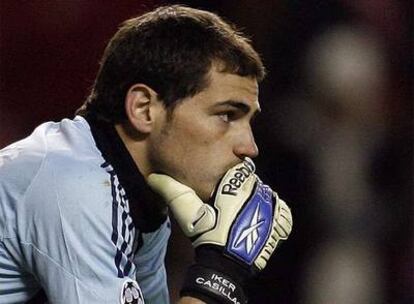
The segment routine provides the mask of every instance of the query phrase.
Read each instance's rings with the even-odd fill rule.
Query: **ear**
[[[150,133],[153,127],[156,114],[155,108],[160,106],[160,102],[157,97],[157,93],[149,87],[143,84],[136,84],[131,86],[127,93],[125,100],[125,108],[127,117],[129,121],[135,129],[144,134]]]

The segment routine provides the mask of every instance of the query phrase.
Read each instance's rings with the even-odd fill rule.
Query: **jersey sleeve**
[[[134,249],[135,229],[129,214],[128,202],[117,180],[107,172],[95,164],[78,160],[72,164],[66,157],[51,156],[44,160],[44,164],[27,191],[24,198],[19,204],[17,222],[19,242],[13,242],[20,248],[8,248],[8,252],[21,252],[27,270],[33,274],[44,289],[50,303],[127,303],[132,299],[139,299],[143,297],[135,278],[136,272],[132,259]]]
[[[169,295],[167,283],[167,278],[165,266],[165,257],[167,249],[168,240],[171,232],[171,224],[168,217],[164,224],[157,231],[150,233],[141,233],[139,236],[142,246],[137,252],[134,258],[134,263],[136,266],[136,278],[142,289],[145,299],[146,304],[169,304]]]

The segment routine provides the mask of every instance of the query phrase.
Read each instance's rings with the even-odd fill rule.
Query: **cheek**
[[[196,117],[189,119],[183,120],[185,119],[180,120],[170,131],[171,138],[173,138],[183,151],[188,153],[192,152],[194,153],[200,151],[207,152],[206,149],[214,149],[215,146],[220,137],[220,134],[212,120],[205,118],[200,118]]]
[[[169,125],[164,126],[164,131],[159,133],[158,139],[154,140],[152,155],[158,171],[162,171],[195,188],[202,187],[206,191],[210,191],[210,189],[215,183],[229,163],[233,161],[229,141],[226,139],[224,130],[213,119],[193,117],[183,118],[178,119]]]
[[[192,180],[199,182],[207,177],[213,166],[209,165],[212,161],[211,157],[213,148],[212,141],[208,135],[204,134],[197,128],[189,129],[190,128],[180,129],[178,125],[168,131],[160,135],[152,144],[150,153],[155,169],[164,172],[182,181]]]
[[[186,132],[181,132],[181,137],[177,140],[180,142],[182,155],[185,160],[188,164],[188,170],[202,169],[204,171],[214,171],[216,166],[219,166],[220,161],[223,161],[226,157],[226,151],[228,144],[223,134],[221,134],[217,127],[212,124],[202,123],[198,122],[197,124],[193,124]]]
[[[206,152],[209,140],[205,136],[201,136],[196,130],[189,128],[184,128],[179,125],[174,125],[172,126],[166,126],[167,129],[162,132],[152,141],[150,154],[153,165],[158,170],[170,174],[177,178],[182,179],[189,175],[193,175],[193,171],[197,171],[198,163],[201,163],[204,156],[208,154]]]

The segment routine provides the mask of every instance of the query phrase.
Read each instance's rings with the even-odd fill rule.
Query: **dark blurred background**
[[[288,242],[282,245],[264,272],[251,285],[249,291],[251,303],[365,303],[414,303],[413,195],[413,99],[412,95],[413,75],[413,8],[410,1],[377,0],[297,1],[293,0],[263,1],[244,0],[211,1],[179,1],[190,6],[211,10],[240,26],[252,39],[254,46],[262,54],[269,75],[262,84],[260,96],[263,112],[256,125],[256,137],[261,153],[256,162],[259,174],[263,180],[272,185],[291,207],[294,215],[294,230]],[[0,148],[26,136],[41,122],[70,117],[89,93],[104,47],[122,21],[162,4],[178,3],[173,1],[34,0],[30,1],[0,0]],[[171,296],[175,301],[186,265],[192,261],[191,244],[181,236],[174,225],[174,231],[167,258]]]

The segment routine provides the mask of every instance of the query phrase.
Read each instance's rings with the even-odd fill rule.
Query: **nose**
[[[254,158],[258,156],[259,152],[257,145],[255,141],[253,133],[250,127],[249,128],[246,133],[246,131],[242,134],[236,139],[236,143],[234,147],[234,153],[238,158],[243,159],[244,159],[244,157]]]

